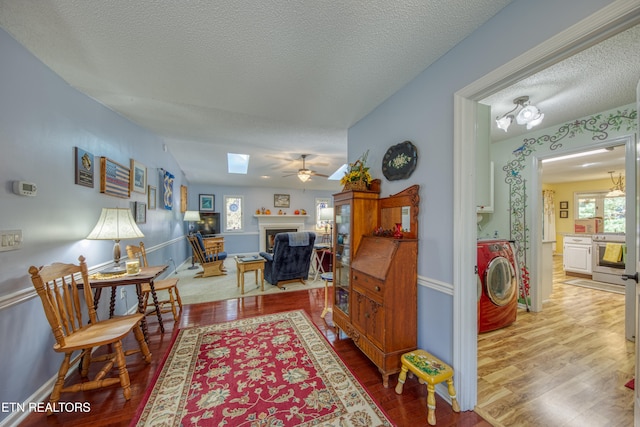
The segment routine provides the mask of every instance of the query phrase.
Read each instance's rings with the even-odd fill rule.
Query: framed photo
[[[283,208],[289,208],[290,206],[290,195],[288,194],[274,194],[274,207]]]
[[[199,197],[199,211],[204,212],[214,212],[215,206],[215,196],[211,194],[200,194]]]
[[[147,181],[147,170],[145,166],[139,162],[131,158],[130,163],[130,171],[131,175],[130,180],[130,189],[132,192],[136,192],[144,194],[146,193]]]
[[[95,167],[94,162],[94,155],[78,147],[74,147],[75,169],[75,184],[76,184],[92,188],[94,187],[94,171]]]
[[[568,201],[560,201],[560,209],[565,210],[569,209],[568,208]]]
[[[560,210],[560,218],[568,218],[568,210]]]
[[[188,191],[187,187],[183,185],[182,184],[180,188],[181,192],[180,209],[180,210],[183,214],[187,209],[187,205]]]
[[[156,210],[157,190],[155,186],[153,186],[149,185],[148,188],[148,209],[152,210]]]
[[[129,168],[105,157],[100,157],[101,170],[100,177],[100,193],[122,198],[130,198],[130,185],[129,187],[130,172]]]
[[[136,223],[140,223],[141,224],[146,223],[146,214],[147,204],[143,202],[135,202],[135,219]]]

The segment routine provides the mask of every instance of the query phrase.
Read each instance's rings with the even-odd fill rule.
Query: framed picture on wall
[[[289,208],[290,206],[290,195],[288,194],[274,194],[274,207],[283,208]]]
[[[75,161],[75,184],[81,185],[92,188],[94,187],[94,155],[78,147],[74,147]]]
[[[142,224],[146,223],[146,214],[147,204],[143,202],[135,202],[135,219],[136,223]]]
[[[131,188],[129,189],[133,192],[136,192],[144,194],[146,193],[147,179],[147,170],[145,166],[139,162],[131,158],[130,163],[130,184]]]
[[[130,196],[129,180],[130,176],[130,172],[129,168],[123,165],[105,157],[100,157],[101,170],[100,175],[100,193],[122,198],[129,198]]]
[[[204,212],[214,212],[215,206],[215,196],[211,194],[200,194],[199,197],[199,211]]]
[[[183,214],[187,209],[187,205],[188,191],[187,187],[183,185],[182,184],[180,188],[181,192],[180,210]]]
[[[567,210],[568,208],[568,201],[560,201],[560,209]]]
[[[560,210],[560,218],[568,218],[568,210]]]
[[[148,185],[148,209],[153,210],[157,209],[156,208],[156,204],[157,190],[155,186]]]

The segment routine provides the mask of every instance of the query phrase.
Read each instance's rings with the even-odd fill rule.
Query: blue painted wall
[[[453,97],[456,92],[612,2],[601,0],[546,0],[536,1],[516,0],[503,9],[499,13],[351,128],[348,134],[348,155],[351,162],[368,149],[371,171],[374,177],[382,177],[381,161],[388,147],[406,140],[412,141],[417,146],[419,159],[416,171],[408,180],[390,182],[383,179],[382,194],[393,194],[413,184],[421,185],[420,234],[418,272],[419,276],[418,305],[419,312],[418,345],[428,349],[451,364],[453,357],[453,292],[477,292],[475,283],[465,285],[453,284],[453,155]]]

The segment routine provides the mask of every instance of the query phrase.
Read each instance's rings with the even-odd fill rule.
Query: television
[[[194,232],[200,232],[203,236],[221,234],[220,219],[220,213],[202,213],[201,211],[200,216],[201,220],[193,223]]]

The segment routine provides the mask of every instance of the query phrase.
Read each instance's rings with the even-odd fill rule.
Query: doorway
[[[475,194],[475,147],[469,148],[469,141],[475,141],[476,109],[476,102],[491,93],[525,76],[527,72],[540,64],[547,64],[555,62],[569,55],[638,23],[640,5],[630,3],[616,4],[603,8],[601,12],[584,20],[569,31],[564,32],[490,73],[454,94],[454,178],[454,212],[466,212],[454,226],[453,274],[454,282],[454,289],[463,289],[462,283],[471,283],[475,282],[474,273],[467,267],[475,264],[476,219],[475,214],[475,197],[468,197]],[[463,409],[472,409],[477,402],[477,317],[476,296],[471,292],[454,292],[453,299],[454,317],[453,362],[461,374],[457,379],[461,384],[459,398]]]

